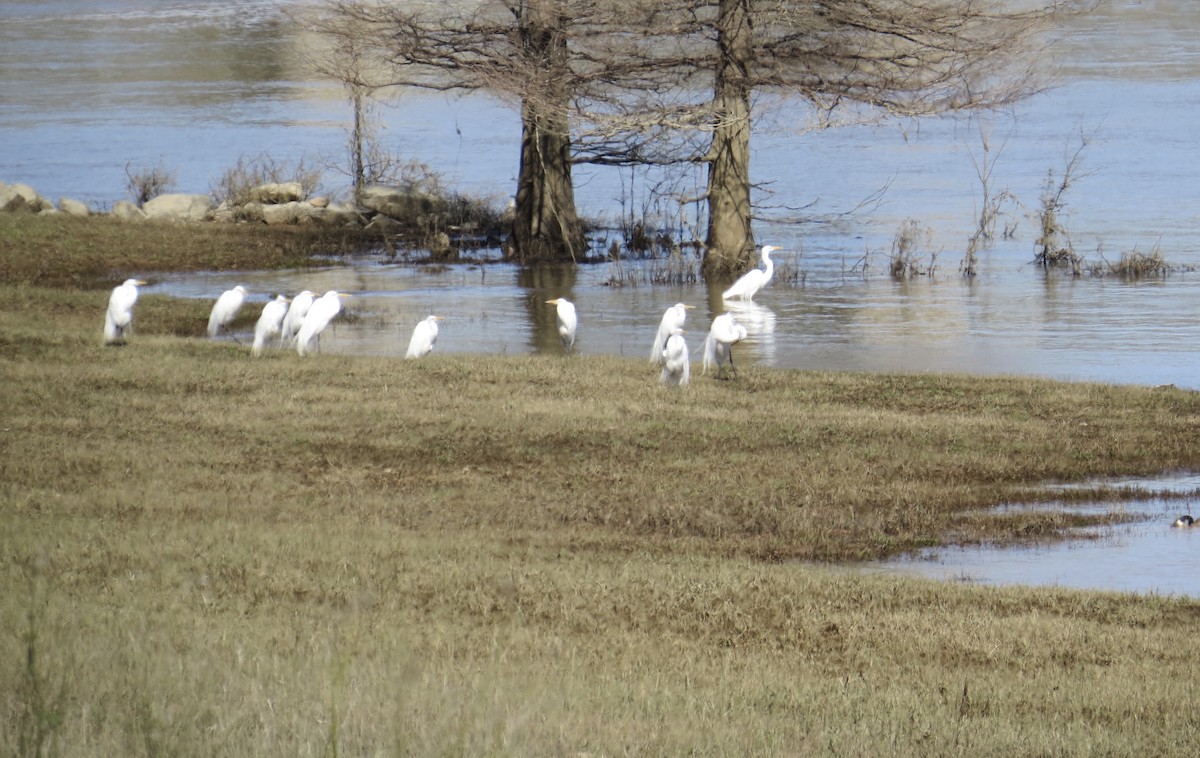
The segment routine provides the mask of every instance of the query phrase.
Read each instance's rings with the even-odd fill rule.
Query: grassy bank
[[[380,237],[352,228],[336,228],[209,223],[183,226],[165,222],[128,222],[101,216],[85,218],[0,213],[0,282],[73,288],[106,289],[122,282],[129,274],[154,271],[184,271],[294,268],[312,264],[315,256],[349,253],[380,246]]]
[[[0,751],[30,755],[238,755],[1121,754],[1192,755],[1200,744],[1190,707],[1197,685],[1193,643],[1200,607],[1195,601],[1059,590],[1001,589],[847,574],[835,564],[946,540],[1051,538],[1072,521],[1052,514],[982,515],[980,506],[1028,499],[1041,482],[1200,468],[1200,401],[1194,393],[1013,379],[813,373],[742,368],[738,382],[699,381],[685,392],[665,391],[642,360],[434,355],[421,362],[277,352],[252,361],[244,348],[190,337],[197,305],[163,298],[139,303],[135,338],[124,349],[99,346],[106,291],[25,283],[0,285],[0,583]]]

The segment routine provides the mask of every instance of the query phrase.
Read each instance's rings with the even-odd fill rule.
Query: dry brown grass
[[[1198,468],[1200,400],[1195,393],[1014,379],[812,373],[744,368],[737,382],[697,382],[683,392],[665,392],[643,361],[434,355],[422,362],[274,353],[254,362],[242,347],[193,338],[208,314],[194,303],[146,297],[127,348],[102,348],[99,333],[106,292],[0,286],[0,584],[0,752],[30,755],[665,755],[1196,754],[1200,736],[1190,714],[1197,679],[1193,643],[1200,605],[1193,600],[1057,590],[1001,589],[857,575],[819,564],[890,553],[943,540],[1050,538],[1070,522],[1051,513],[980,517],[977,508],[1026,496],[1031,483]]]
[[[0,282],[74,288],[109,288],[131,276],[157,271],[192,271],[300,267],[314,263],[314,257],[359,251],[379,244],[379,240],[359,230],[206,223],[187,225],[167,222],[125,222],[106,217],[73,218],[60,215],[46,217],[0,213]]]

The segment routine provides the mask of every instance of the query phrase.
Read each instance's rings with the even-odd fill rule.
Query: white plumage
[[[764,269],[755,268],[743,275],[730,287],[722,293],[722,299],[737,299],[752,300],[756,293],[771,280],[774,270],[774,265],[770,257],[771,253],[782,248],[776,246],[766,245],[761,248],[760,258],[764,265]]]
[[[660,378],[660,382],[668,386],[686,386],[690,380],[690,360],[689,351],[681,329],[675,329],[667,339],[662,354],[663,369]]]
[[[715,367],[719,379],[724,365],[727,363],[731,369],[736,370],[733,363],[731,349],[733,345],[747,337],[747,331],[745,327],[737,322],[733,315],[729,313],[725,313],[714,319],[704,345],[703,366],[702,372],[706,374],[710,367]]]
[[[664,358],[663,352],[669,338],[675,331],[683,329],[687,316],[687,310],[695,306],[678,303],[665,311],[661,319],[651,351],[651,362],[657,365],[662,365]]]
[[[576,310],[574,304],[564,298],[556,298],[545,302],[556,306],[557,328],[564,350],[568,354],[572,352],[576,337],[578,323]]]
[[[122,342],[126,339],[127,332],[131,330],[134,307],[138,298],[138,286],[145,285],[145,281],[134,279],[128,279],[112,290],[105,316],[104,337],[105,344],[114,344]]]
[[[280,332],[281,326],[288,310],[289,300],[281,294],[265,305],[255,326],[255,334],[252,349],[252,356],[260,356],[264,349],[266,341]]]
[[[236,318],[245,302],[247,290],[244,286],[239,285],[222,293],[215,302],[210,314],[207,330],[210,337],[216,337],[220,331],[227,328]]]
[[[319,343],[319,337],[321,333],[337,315],[342,309],[341,298],[346,296],[331,289],[320,298],[315,300],[302,321],[297,337],[297,351],[300,356],[304,356],[313,350]]]
[[[431,315],[418,323],[413,332],[405,358],[412,359],[421,358],[431,352],[437,340],[439,329],[437,322],[442,318],[438,316]]]
[[[295,296],[292,300],[280,330],[280,346],[285,346],[293,340],[299,330],[304,318],[314,302],[315,295],[312,291],[304,290]]]

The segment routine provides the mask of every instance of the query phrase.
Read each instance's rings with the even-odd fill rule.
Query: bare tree
[[[356,43],[369,50],[379,66],[375,74],[381,85],[439,90],[482,90],[508,100],[520,109],[522,129],[514,219],[509,242],[509,254],[520,261],[575,260],[585,252],[585,239],[576,208],[571,173],[571,139],[569,117],[573,76],[568,54],[568,31],[579,8],[588,5],[576,0],[454,0],[447,2],[380,3],[368,0],[329,0],[324,7],[327,17],[355,29]]]
[[[1023,4],[993,0],[826,0],[818,3],[771,0],[676,0],[675,18],[687,19],[689,35],[713,44],[690,44],[692,80],[702,72],[711,72],[712,97],[707,124],[712,136],[708,152],[700,159],[708,165],[706,199],[708,208],[707,251],[702,271],[706,278],[731,276],[754,264],[750,170],[751,96],[758,90],[769,90],[800,97],[826,118],[846,109],[863,109],[868,113],[912,117],[952,111],[1003,107],[1043,89],[1047,32],[1070,15],[1093,5],[1085,0],[1029,0]]]
[[[1070,16],[1095,6],[1095,0],[828,0],[819,3],[780,0],[629,0],[624,34],[574,36],[571,44],[592,59],[622,68],[622,75],[609,81],[615,92],[606,102],[601,89],[591,88],[576,118],[588,131],[575,159],[607,163],[697,163],[707,167],[707,183],[702,197],[692,199],[707,205],[703,274],[707,279],[732,277],[755,263],[751,169],[752,97],[760,90],[783,94],[782,102],[806,104],[818,121],[916,117],[949,112],[1002,108],[1042,90],[1047,82],[1049,34]]]
[[[440,2],[381,3],[370,0],[325,0],[330,12],[352,20],[387,67],[387,85],[486,91],[507,98],[521,109],[522,133],[511,252],[518,260],[575,259],[585,248],[571,181],[571,165],[580,162],[619,165],[691,163],[707,166],[707,183],[700,201],[707,205],[706,253],[702,273],[707,278],[731,277],[751,264],[754,244],[750,170],[751,98],[760,89],[799,97],[824,116],[858,109],[911,117],[956,110],[1000,107],[1039,91],[1042,33],[1092,0],[830,0],[818,3],[777,0],[447,0]]]
[[[308,56],[308,62],[317,73],[340,82],[346,90],[353,112],[353,119],[349,141],[350,173],[355,198],[359,197],[364,186],[376,180],[386,173],[386,168],[378,166],[378,155],[374,161],[371,154],[379,152],[370,118],[372,94],[381,86],[370,78],[374,68],[369,57],[370,50],[362,28],[351,18],[329,15],[320,17],[301,17],[301,21],[309,30],[319,35],[324,44]]]

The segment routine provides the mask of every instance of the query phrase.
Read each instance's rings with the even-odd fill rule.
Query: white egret
[[[418,323],[413,332],[405,358],[412,359],[421,358],[431,352],[438,337],[439,328],[437,322],[443,318],[435,315],[431,315]]]
[[[264,349],[266,341],[280,332],[282,323],[288,311],[289,301],[284,295],[278,295],[275,299],[267,303],[263,308],[255,327],[255,332],[251,355],[260,356]]]
[[[221,330],[227,330],[228,325],[234,321],[245,302],[247,290],[244,286],[239,285],[222,293],[215,302],[210,314],[207,331],[210,337],[216,337]]]
[[[316,295],[312,291],[304,290],[295,296],[292,300],[280,330],[280,347],[284,346],[292,341],[299,330],[304,318],[314,301]]]
[[[578,322],[575,306],[569,301],[564,298],[556,298],[545,302],[556,306],[557,324],[557,330],[562,342],[564,350],[568,355],[572,352],[575,341]]]
[[[660,379],[661,384],[671,386],[686,386],[690,380],[690,357],[683,330],[678,328],[673,330],[667,339],[662,354],[663,367]]]
[[[138,298],[138,286],[146,285],[145,281],[134,279],[127,279],[120,285],[114,288],[111,294],[105,316],[104,337],[105,344],[112,344],[123,343],[126,338],[126,332],[131,330],[134,307]]]
[[[703,373],[707,373],[710,367],[715,366],[717,378],[722,378],[722,372],[725,362],[736,373],[731,350],[733,345],[747,337],[747,330],[743,325],[739,324],[731,313],[725,313],[714,319],[704,345],[703,366]]]
[[[651,352],[651,362],[660,366],[664,361],[664,349],[669,338],[676,330],[682,330],[685,324],[687,316],[687,310],[694,308],[694,306],[681,303],[677,303],[665,311],[661,319]]]
[[[737,299],[752,300],[756,293],[771,280],[774,270],[774,265],[770,257],[770,253],[782,249],[778,246],[764,245],[760,252],[760,258],[764,265],[764,269],[755,268],[745,274],[733,283],[734,284],[722,293],[722,299]]]
[[[349,296],[343,293],[332,290],[326,292],[323,296],[314,301],[303,320],[297,335],[297,350],[299,355],[303,356],[312,351],[314,339],[319,346],[319,335],[342,309],[341,298]]]

